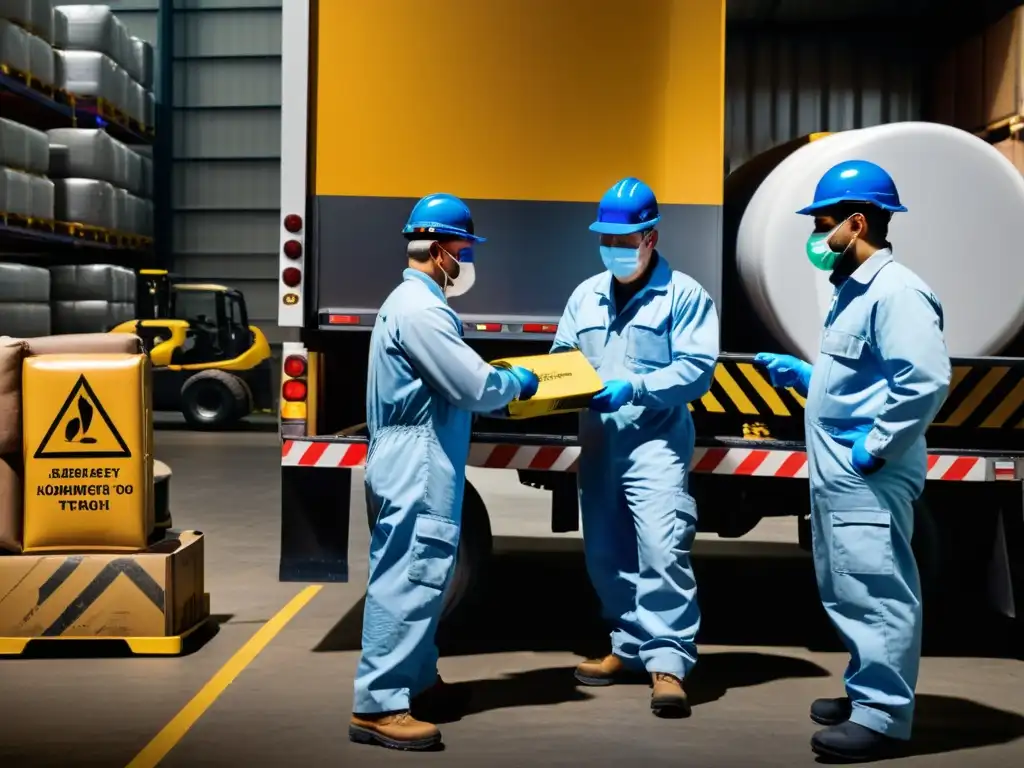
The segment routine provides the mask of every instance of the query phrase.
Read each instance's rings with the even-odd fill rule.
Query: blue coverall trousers
[[[903,458],[888,462],[880,471],[863,478],[850,463],[851,450],[816,425],[808,424],[811,491],[813,555],[821,602],[852,657],[843,678],[853,707],[851,721],[899,740],[910,738],[921,649],[922,609],[919,574],[911,545],[914,518],[913,503],[921,495],[927,460],[923,442]]]
[[[436,681],[438,652],[434,641],[445,591],[454,570],[460,533],[465,466],[453,467],[428,427],[383,429],[367,459],[366,490],[368,508],[378,516],[371,538],[369,572],[363,624],[363,652],[357,670],[353,711],[358,714],[376,714],[409,710],[411,698],[429,688]]]
[[[662,672],[684,679],[697,661],[696,636],[701,622],[690,554],[696,531],[697,516],[695,502],[686,490],[688,466],[685,457],[670,448],[670,441],[659,439],[648,440],[625,452],[608,440],[586,441],[586,427],[579,474],[583,538],[589,575],[601,602],[603,615],[612,625],[612,652],[635,671]]]

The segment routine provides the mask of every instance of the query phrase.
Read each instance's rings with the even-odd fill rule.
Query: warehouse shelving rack
[[[158,38],[155,48],[160,61],[160,79],[157,85],[156,126],[144,126],[103,100],[79,97],[57,88],[45,86],[27,74],[0,62],[0,115],[38,130],[73,127],[102,129],[113,138],[128,144],[152,146],[154,221],[153,237],[123,234],[74,222],[32,220],[0,211],[0,250],[5,261],[21,261],[20,255],[38,265],[92,258],[102,252],[104,262],[133,268],[162,267],[169,263],[171,230],[169,221],[171,156],[170,113],[166,103],[173,91],[173,68],[170,60],[173,49],[172,0],[161,0],[158,11]],[[47,253],[60,247],[61,257]]]

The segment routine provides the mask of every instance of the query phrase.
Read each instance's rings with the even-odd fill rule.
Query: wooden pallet
[[[54,101],[57,90],[54,85],[45,85],[39,78],[29,75],[29,87],[41,94]]]
[[[117,245],[117,238],[115,234],[108,230],[100,227],[77,222],[57,222],[58,229],[68,236],[91,242],[113,245]]]
[[[0,63],[0,73],[19,82],[23,86],[51,99],[54,99],[59,89],[51,85],[44,85],[40,79],[33,76],[29,73],[13,67],[7,64]]]
[[[47,233],[52,233],[56,232],[56,222],[52,220],[34,218],[18,214],[0,212],[0,222],[6,226],[17,227]]]

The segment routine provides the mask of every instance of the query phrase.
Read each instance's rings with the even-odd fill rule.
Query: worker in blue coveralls
[[[584,685],[608,685],[626,676],[649,675],[653,685],[651,709],[662,717],[686,717],[691,711],[682,683],[697,661],[696,636],[701,622],[690,555],[697,524],[697,507],[688,492],[688,474],[694,448],[694,427],[687,405],[709,391],[719,350],[719,321],[713,300],[695,280],[671,267],[658,250],[660,211],[652,188],[636,178],[624,178],[607,191],[599,203],[597,219],[589,228],[600,235],[600,256],[607,270],[583,282],[571,295],[558,326],[552,352],[580,349],[601,376],[605,385],[580,417],[580,501],[587,568],[607,619],[612,625],[610,655],[579,664],[574,675]]]
[[[873,163],[857,160],[838,164],[826,172],[817,185],[812,203],[796,213],[814,216],[814,230],[806,244],[806,254],[815,268],[830,272],[835,290],[821,338],[819,355],[813,366],[792,356],[763,353],[756,358],[768,368],[774,386],[793,388],[806,398],[805,429],[810,478],[813,555],[820,595],[824,606],[852,657],[845,674],[845,698],[820,699],[811,704],[811,720],[826,727],[812,737],[812,750],[823,757],[851,762],[874,760],[892,753],[910,738],[920,657],[922,611],[919,573],[912,550],[913,504],[923,491],[927,466],[925,433],[948,393],[952,367],[943,336],[943,310],[937,297],[918,276],[894,260],[887,238],[891,214],[906,211],[890,174]]]
[[[449,194],[432,194],[417,202],[403,231],[408,241],[408,265],[401,283],[382,304],[371,336],[367,393],[368,452],[364,479],[368,509],[376,521],[371,536],[361,655],[356,676],[350,734],[352,741],[408,750],[430,749],[442,741],[438,727],[415,718],[414,713],[451,703],[452,686],[446,689],[438,674],[435,633],[459,544],[462,504],[472,413],[498,410],[515,399],[525,400],[537,393],[538,379],[524,368],[500,369],[488,364],[462,340],[462,322],[445,300],[460,279],[460,261],[472,259],[472,247],[485,239],[476,235],[469,208],[459,199]]]

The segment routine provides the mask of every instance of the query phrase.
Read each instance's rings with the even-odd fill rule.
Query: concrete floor
[[[777,557],[793,530],[791,521],[775,522],[758,532],[777,556],[713,557],[716,541],[703,542],[698,574],[703,612],[702,659],[688,686],[696,707],[689,721],[661,721],[649,715],[647,687],[627,686],[597,690],[576,688],[570,671],[581,655],[603,650],[604,631],[595,619],[593,596],[584,576],[578,541],[565,536],[558,546],[544,546],[545,495],[510,483],[511,473],[475,473],[474,479],[488,504],[496,533],[522,537],[501,540],[490,591],[476,613],[473,633],[455,630],[441,639],[443,676],[472,690],[471,710],[458,722],[443,725],[446,751],[416,756],[348,743],[346,731],[359,638],[367,540],[360,494],[353,494],[352,584],[325,586],[204,713],[162,762],[163,766],[384,766],[410,763],[474,766],[687,765],[702,767],[812,765],[808,741],[815,728],[805,713],[813,697],[840,694],[844,659],[820,610],[806,557]],[[198,528],[207,534],[207,577],[218,633],[191,655],[175,659],[19,659],[0,662],[0,766],[125,766],[303,585],[277,582],[278,510],[278,451],[274,434],[244,432],[210,435],[167,430],[157,433],[158,456],[173,468],[172,505],[176,528]],[[958,621],[933,610],[926,631],[914,756],[892,762],[910,766],[1004,766],[1024,764],[1024,663],[1008,658],[1004,627],[979,613]]]

